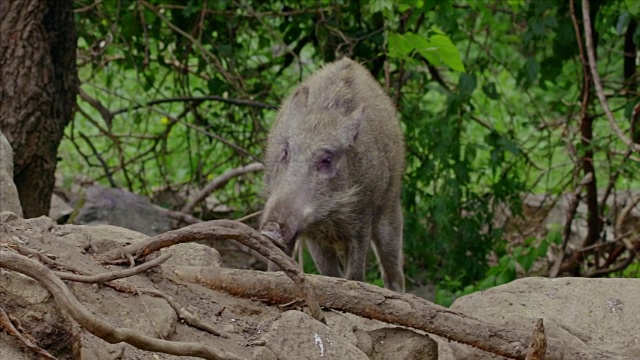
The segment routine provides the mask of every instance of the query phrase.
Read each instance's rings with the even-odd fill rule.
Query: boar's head
[[[311,93],[309,87],[301,85],[284,104],[270,133],[265,156],[265,194],[268,198],[261,221],[261,228],[279,229],[284,244],[290,244],[297,236],[313,225],[322,226],[333,218],[352,213],[350,209],[356,198],[358,189],[355,171],[351,168],[356,155],[358,137],[366,117],[366,110],[362,105],[356,104],[347,96],[339,93],[323,98]]]

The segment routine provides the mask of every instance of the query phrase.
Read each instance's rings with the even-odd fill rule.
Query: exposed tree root
[[[45,350],[39,347],[34,343],[33,339],[29,339],[28,335],[26,336],[22,334],[22,332],[15,328],[10,318],[4,310],[5,309],[0,308],[0,329],[4,330],[8,334],[14,337],[19,341],[27,348],[35,353],[39,355],[43,358],[56,360],[55,357]]]
[[[169,231],[151,238],[146,242],[129,245],[121,249],[115,249],[103,255],[103,260],[110,263],[125,263],[130,261],[126,256],[131,255],[135,259],[143,257],[163,248],[182,243],[197,241],[218,239],[234,240],[256,251],[280,267],[297,286],[308,307],[311,314],[314,318],[324,323],[324,316],[316,300],[314,289],[309,285],[300,269],[293,259],[289,257],[273,243],[249,226],[233,220],[215,220],[191,225],[177,230]]]
[[[143,350],[160,352],[180,356],[192,356],[214,360],[240,360],[241,358],[226,351],[195,343],[167,341],[146,336],[127,328],[116,328],[91,314],[75,297],[63,281],[58,278],[55,273],[40,263],[10,251],[0,250],[0,267],[21,273],[34,279],[49,291],[58,305],[62,308],[77,322],[85,329],[96,336],[112,344],[124,342]]]
[[[401,294],[369,284],[316,275],[307,275],[307,281],[316,291],[318,303],[323,307],[347,312],[364,317],[421,330],[495,354],[514,359],[524,359],[532,337],[526,332],[509,329],[483,322],[468,316],[432,303],[411,294]],[[296,300],[294,288],[282,273],[275,273],[221,268],[220,271],[187,266],[174,268],[174,273],[180,280],[198,283],[213,289],[224,291],[235,296],[262,300],[275,304],[285,304]],[[632,360],[632,357],[613,354],[602,350],[585,348],[577,349],[553,339],[549,339],[550,345],[547,350],[545,359],[550,360],[588,359],[599,360]]]
[[[26,247],[18,244],[13,244],[10,246],[21,254],[29,256],[34,256],[43,263],[70,271],[76,274],[72,274],[65,272],[54,272],[61,280],[89,283],[102,283],[120,292],[134,294],[144,293],[156,297],[164,299],[174,310],[178,316],[185,324],[220,337],[228,338],[228,335],[215,329],[213,326],[200,320],[196,317],[184,310],[173,298],[154,289],[137,289],[127,285],[112,281],[119,279],[132,276],[162,264],[172,256],[171,254],[164,254],[152,260],[135,267],[128,269],[93,275],[88,274],[82,270],[54,260],[38,251]]]
[[[219,268],[178,266],[173,268],[174,276],[181,280],[199,284],[237,296],[256,299],[279,305],[299,302],[302,297],[315,319],[325,320],[319,306],[352,313],[364,317],[421,330],[495,354],[515,359],[545,359],[549,360],[594,359],[631,360],[632,358],[596,349],[571,347],[551,338],[547,345],[541,320],[532,336],[527,333],[490,324],[434,304],[410,294],[402,294],[368,284],[323,276],[304,276],[297,265],[275,245],[252,228],[236,221],[217,220],[193,225],[156,236],[147,241],[113,250],[102,256],[103,260],[113,263],[132,263],[160,249],[181,243],[204,240],[234,240],[256,251],[286,271],[282,273]],[[196,356],[209,359],[239,359],[235,355],[199,344],[174,342],[156,339],[141,335],[129,329],[117,329],[90,314],[76,299],[57,274],[40,263],[10,251],[0,250],[0,266],[29,276],[41,283],[54,297],[57,303],[88,331],[110,343],[126,342],[141,349],[179,355]],[[100,282],[126,292],[145,293],[165,299],[177,311],[179,317],[199,329],[223,336],[210,325],[202,323],[181,308],[170,296],[153,289],[134,289],[111,280],[136,274],[164,262],[169,256],[165,255],[135,268],[91,276],[59,274],[63,278],[74,281]],[[10,245],[23,253],[27,253],[50,265],[67,269],[71,268],[36,251]]]

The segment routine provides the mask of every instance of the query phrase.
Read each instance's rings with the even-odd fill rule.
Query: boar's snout
[[[289,245],[306,226],[304,218],[305,213],[295,200],[284,198],[270,198],[265,207],[261,221],[260,229],[262,234],[270,238],[276,245],[280,246],[279,242],[285,245]]]

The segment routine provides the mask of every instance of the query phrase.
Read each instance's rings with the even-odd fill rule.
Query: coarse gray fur
[[[405,149],[403,136],[394,105],[379,84],[363,66],[346,57],[321,68],[294,90],[284,103],[269,134],[265,157],[265,194],[268,198],[261,221],[261,229],[274,224],[281,229],[286,251],[290,256],[298,236],[304,239],[319,271],[324,275],[364,281],[367,253],[372,240],[380,264],[385,287],[400,292],[404,291],[402,244],[403,220],[400,199],[401,181],[405,165]]]

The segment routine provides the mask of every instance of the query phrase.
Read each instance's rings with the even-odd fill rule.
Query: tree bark
[[[11,143],[14,153],[14,181],[17,187],[25,218],[35,217],[48,214],[55,180],[54,174],[57,161],[57,150],[63,136],[63,130],[72,119],[78,88],[76,65],[76,34],[71,1],[65,0],[1,0],[0,5],[0,129]]]

